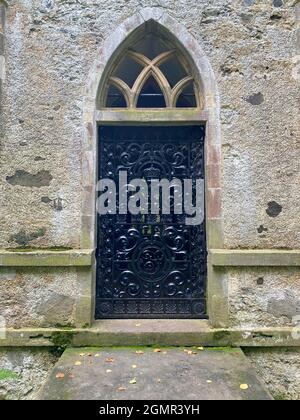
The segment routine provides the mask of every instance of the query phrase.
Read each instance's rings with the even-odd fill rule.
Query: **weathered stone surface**
[[[65,295],[60,294],[53,292],[50,297],[45,299],[43,302],[38,305],[37,310],[37,314],[41,315],[46,318],[48,323],[51,325],[68,325],[73,312],[75,301],[74,296],[73,298]]]
[[[23,230],[15,234],[10,236],[10,242],[16,243],[17,244],[22,247],[27,246],[33,241],[39,238],[44,236],[46,232],[46,228],[40,228],[35,232],[27,233]]]
[[[15,400],[30,400],[35,399],[40,388],[46,379],[48,373],[57,361],[57,357],[52,354],[46,349],[21,349],[2,348],[0,351],[0,399]],[[1,378],[1,373],[6,371],[6,375],[3,375],[4,379]]]
[[[83,348],[83,349],[68,349],[61,357],[38,396],[42,400],[145,400],[269,400],[273,400],[264,386],[255,375],[247,359],[240,349],[200,350],[194,347],[188,350],[183,348],[173,348],[163,349],[158,352],[153,349],[145,348],[138,349],[142,354],[136,354],[136,349],[132,348],[98,349]],[[240,385],[247,385],[247,389],[242,390]],[[59,374],[64,376],[59,380],[55,377]],[[80,366],[75,365],[80,360]]]
[[[65,326],[75,325],[76,304],[81,295],[80,284],[79,284],[75,269],[41,268],[28,268],[16,269],[14,273],[0,268],[0,283],[1,289],[0,312],[1,316],[5,319],[6,327],[12,327],[16,328],[25,327],[47,327],[56,325]]]
[[[282,399],[295,400],[300,400],[300,348],[290,349],[248,349],[244,349],[245,354],[250,358],[257,373],[264,382],[275,399],[282,400]]]
[[[51,174],[47,171],[42,170],[36,174],[31,174],[25,171],[21,170],[17,170],[14,175],[6,177],[7,182],[12,185],[15,186],[17,185],[25,187],[34,187],[38,188],[42,187],[49,186],[53,178]]]
[[[80,190],[80,166],[83,123],[81,116],[87,77],[104,39],[127,18],[145,7],[155,6],[160,17],[165,11],[188,28],[207,54],[217,78],[223,112],[231,113],[230,119],[224,120],[222,128],[223,148],[223,170],[225,241],[227,247],[300,247],[297,212],[299,207],[299,165],[297,136],[299,135],[297,93],[298,80],[294,79],[296,31],[294,6],[292,1],[268,3],[262,2],[216,1],[212,7],[208,0],[195,1],[184,7],[182,1],[160,3],[155,0],[107,2],[99,7],[99,0],[80,3],[70,2],[22,2],[11,0],[7,13],[6,48],[7,79],[3,95],[5,141],[2,146],[1,159],[1,179],[19,170],[35,174],[41,171],[49,171],[53,177],[50,185],[41,188],[40,192],[20,186],[14,192],[9,185],[2,185],[1,217],[5,217],[6,223],[1,225],[0,246],[9,247],[9,237],[22,229],[30,231],[43,227],[42,220],[48,220],[49,226],[46,236],[38,240],[41,245],[53,245],[78,246],[80,234],[80,194],[73,193]],[[283,206],[283,212],[272,221],[265,212],[265,205],[273,198]],[[40,202],[42,196],[62,198],[67,203],[60,212]],[[258,92],[265,98],[258,108],[243,100]],[[257,226],[268,223],[270,230],[263,235],[258,235]],[[282,19],[271,19],[275,11],[282,14]],[[36,161],[35,156],[42,156],[45,161]],[[14,162],[9,159],[13,152]]]
[[[85,108],[84,93],[91,82],[89,75],[103,47],[104,41],[117,27],[119,31],[110,44],[116,47],[127,29],[121,23],[131,15],[138,25],[150,18],[170,23],[170,16],[182,24],[172,27],[180,40],[186,42],[187,34],[182,25],[196,38],[188,47],[192,53],[197,42],[209,59],[218,83],[219,99],[207,94],[206,103],[211,106],[220,99],[222,132],[212,123],[208,130],[215,134],[216,145],[222,143],[222,167],[219,169],[220,151],[210,149],[208,159],[222,173],[221,188],[218,180],[210,185],[208,209],[213,218],[223,215],[224,231],[220,233],[221,221],[209,226],[208,243],[225,243],[226,248],[276,248],[299,249],[300,166],[299,153],[299,31],[295,17],[294,1],[278,2],[231,1],[216,0],[213,5],[207,0],[187,1],[128,0],[112,1],[90,0],[86,2],[63,1],[11,0],[7,13],[5,60],[1,58],[1,67],[6,69],[5,83],[1,83],[0,166],[0,248],[12,248],[19,244],[45,248],[53,246],[78,248],[83,241],[92,242],[95,223],[93,206],[85,197],[91,197],[94,191],[89,178],[81,173],[93,174],[96,163],[93,128],[90,123],[93,119],[94,103]],[[228,274],[232,320],[233,325],[291,325],[291,321],[273,301],[284,299],[284,293],[292,293],[296,302],[299,297],[298,271],[293,269],[290,279],[285,270],[264,269],[246,278],[244,287],[244,271],[234,270]],[[21,292],[24,278],[29,273],[18,270],[19,282],[4,279],[0,287],[11,296],[14,307],[23,307],[25,299]],[[47,282],[47,274],[45,269],[41,274],[35,297],[29,299],[35,309]],[[222,278],[215,301],[227,311],[225,282]],[[51,291],[60,295],[65,273],[59,269],[55,271],[56,282]],[[10,325],[32,325],[32,318],[26,313],[22,322],[17,309],[14,322],[9,318]],[[274,285],[273,296],[267,286],[258,292],[252,289],[253,282],[257,286],[257,278],[264,278],[264,284]],[[203,65],[203,78],[209,87],[212,83]],[[86,129],[91,144],[83,146]],[[47,229],[43,235],[36,235],[42,229]],[[37,325],[47,325],[38,318]],[[16,287],[15,298],[10,290]],[[33,275],[31,286],[37,281]],[[88,204],[82,209],[82,201]]]
[[[295,268],[272,268],[266,269],[260,268],[258,269],[236,268],[234,269],[229,269],[226,275],[229,287],[230,325],[239,326],[243,328],[254,328],[274,326],[295,326],[299,322],[300,314],[300,292],[299,288],[300,278],[299,270]],[[263,279],[263,285],[260,280],[259,283],[257,279]]]

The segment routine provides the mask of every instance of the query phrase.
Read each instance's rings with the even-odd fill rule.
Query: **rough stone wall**
[[[143,0],[10,0],[7,12],[5,59],[6,65],[5,83],[2,83],[0,145],[0,248],[10,248],[22,246],[43,247],[79,247],[81,226],[81,158],[83,131],[83,97],[89,72],[104,40],[125,19],[145,7],[160,7],[184,25],[202,46],[210,61],[216,76],[220,94],[222,114],[223,170],[222,178],[223,194],[224,240],[227,248],[300,248],[299,210],[300,206],[299,111],[299,74],[300,38],[297,34],[300,18],[296,21],[295,0]],[[297,270],[232,270],[228,272],[231,321],[233,325],[254,326],[291,325],[291,309],[287,308],[288,303],[299,312],[299,274]],[[64,295],[63,286],[70,291],[72,300],[76,291],[75,280],[72,273],[57,269],[48,284],[48,270],[31,270],[20,270],[7,281],[7,274],[1,274],[1,289],[5,290],[1,310],[5,313],[11,326],[46,326],[50,324],[72,324],[74,309],[69,300],[67,313],[50,320],[39,311],[39,300],[49,300]],[[265,286],[256,282],[263,277]]]
[[[57,361],[57,357],[52,354],[46,349],[16,349],[4,348],[0,350],[0,400],[31,400],[36,398],[39,390],[46,378],[48,373]]]
[[[255,269],[239,268],[229,270],[226,274],[229,288],[230,325],[244,329],[254,328],[296,326],[300,318],[300,276],[299,269],[285,268],[271,268],[267,269],[259,268]]]
[[[19,269],[3,268],[0,271],[1,299],[0,300],[0,314],[5,320],[7,328],[37,327],[49,327],[53,326],[62,327],[76,326],[76,321],[78,317],[79,304],[82,292],[80,288],[80,273],[77,273],[75,269],[61,268],[23,268]]]
[[[290,349],[255,349],[244,349],[244,351],[251,360],[255,369],[260,377],[264,382],[275,399],[282,400],[300,400],[300,348]]]
[[[300,179],[299,140],[299,95],[297,73],[296,31],[294,1],[263,1],[209,0],[117,1],[89,0],[85,1],[63,0],[11,0],[7,13],[6,46],[6,82],[3,90],[4,136],[1,140],[0,177],[1,181],[1,199],[0,247],[15,247],[21,245],[79,247],[81,174],[82,100],[87,76],[103,40],[126,18],[147,6],[159,6],[188,28],[202,46],[209,58],[217,78],[221,99],[222,112],[223,170],[225,241],[227,247],[259,247],[300,248],[298,211],[300,203],[299,183]]]

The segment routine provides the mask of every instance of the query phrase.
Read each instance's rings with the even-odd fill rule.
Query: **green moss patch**
[[[72,249],[73,248],[65,247],[56,247],[42,248],[24,247],[20,247],[16,248],[7,248],[6,251],[13,252],[30,252],[45,251],[58,252],[71,251]]]
[[[9,379],[18,379],[19,377],[16,373],[10,370],[1,370],[0,368],[0,381],[6,380]]]

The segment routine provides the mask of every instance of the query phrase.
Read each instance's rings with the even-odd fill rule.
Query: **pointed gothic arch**
[[[138,103],[143,103],[140,97],[145,86],[151,80],[157,85],[158,89],[156,95],[161,97],[156,103],[160,104],[164,103],[163,108],[176,108],[179,95],[188,96],[185,91],[187,85],[191,84],[190,100],[186,100],[186,106],[182,102],[182,107],[203,109],[203,104],[200,79],[196,76],[194,69],[184,55],[174,43],[167,38],[167,34],[151,19],[145,26],[140,39],[135,36],[129,37],[123,50],[119,52],[106,76],[101,82],[98,95],[98,105],[100,109],[111,108],[118,108],[120,103],[127,104],[122,108],[139,108]],[[121,99],[115,102],[115,107],[111,98],[111,88],[112,84],[118,90],[118,94],[114,94],[114,96],[120,95]],[[139,65],[140,69],[132,79],[133,70],[134,64]],[[153,108],[160,108],[153,100]],[[160,44],[160,50],[155,51],[155,47]],[[149,104],[147,107],[151,107],[151,101],[148,100]],[[127,61],[127,65],[123,64]],[[150,37],[150,44],[148,40]]]
[[[106,39],[101,48],[94,66],[90,73],[84,101],[83,115],[85,127],[82,155],[82,182],[83,186],[81,244],[82,248],[96,249],[96,199],[98,124],[136,123],[141,124],[160,124],[171,123],[175,124],[198,123],[206,123],[205,165],[206,181],[206,206],[208,249],[223,248],[222,198],[221,181],[221,148],[220,107],[219,96],[213,70],[206,55],[194,37],[179,23],[163,11],[157,8],[146,8],[128,19],[120,25],[116,31]],[[133,88],[123,83],[122,79],[112,78],[112,69],[121,62],[123,52],[140,39],[150,25],[152,30],[164,38],[170,45],[170,55],[174,45],[188,69],[192,69],[192,73],[178,82],[171,90],[166,101],[167,108],[163,110],[159,109],[145,112],[140,108],[131,113],[126,109],[113,111],[104,107],[104,99],[107,95],[107,79],[123,93],[127,107],[135,106],[138,95],[138,89],[142,85],[141,81]],[[214,268],[208,262],[208,311],[210,319],[215,326],[226,326],[228,321],[228,298],[226,294],[226,287],[214,273]],[[196,85],[197,96],[196,107],[192,110],[184,110],[172,109],[175,102],[181,95],[184,89],[193,81]],[[159,53],[151,60],[137,51],[136,60],[144,69],[143,78],[147,77],[150,70],[156,79],[164,80],[159,73],[153,71],[153,60],[163,61],[165,57]]]

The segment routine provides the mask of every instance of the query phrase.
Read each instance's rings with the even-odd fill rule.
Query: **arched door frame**
[[[103,124],[183,124],[204,123],[206,127],[205,160],[206,186],[206,223],[208,251],[223,248],[222,198],[221,179],[221,139],[220,116],[220,101],[214,74],[208,59],[200,46],[192,35],[179,23],[163,11],[157,8],[146,8],[123,22],[113,34],[108,37],[101,47],[95,64],[89,75],[87,89],[85,94],[83,115],[84,121],[84,132],[82,152],[82,185],[81,236],[81,248],[88,249],[95,249],[97,237],[96,224],[96,192],[98,147],[98,125]],[[112,66],[115,58],[126,46],[128,42],[133,42],[134,36],[138,38],[149,22],[155,23],[169,37],[191,62],[200,85],[202,93],[203,110],[180,109],[156,110],[111,110],[99,109],[99,99],[106,77]],[[222,278],[215,270],[208,257],[208,315],[213,326],[220,326],[224,327],[228,325],[228,294]],[[93,316],[94,312],[95,268],[91,273],[91,302],[89,306]]]

